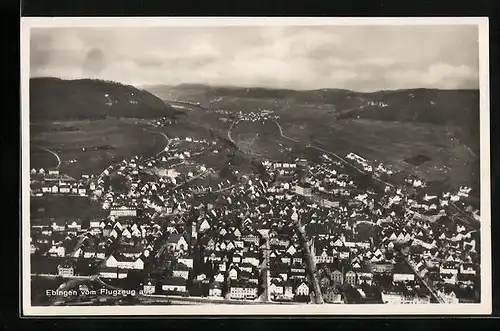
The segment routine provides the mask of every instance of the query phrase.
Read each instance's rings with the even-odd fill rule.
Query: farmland
[[[154,153],[160,151],[165,145],[164,138],[142,130],[147,126],[147,121],[131,119],[104,119],[100,120],[69,121],[64,123],[40,124],[35,125],[36,129],[32,130],[31,139],[32,146],[41,146],[58,154],[61,160],[60,170],[71,176],[78,177],[82,174],[98,173],[110,164],[130,155]],[[53,165],[48,161],[56,159],[48,152],[41,152],[35,147],[32,152],[31,167],[39,168]],[[67,131],[57,130],[51,130],[54,126],[66,125],[78,128],[78,130]]]

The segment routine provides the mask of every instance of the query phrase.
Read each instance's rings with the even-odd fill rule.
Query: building
[[[144,262],[140,257],[138,258],[128,258],[122,255],[117,254],[113,254],[108,257],[105,261],[105,266],[110,268],[127,269],[143,270],[144,268]]]
[[[341,271],[337,269],[336,269],[331,272],[331,278],[333,285],[342,285],[343,283],[343,276]]]
[[[184,237],[180,234],[172,233],[168,238],[166,244],[169,250],[172,251],[187,251],[188,247],[188,244]]]
[[[58,265],[57,270],[58,268],[58,275],[64,277],[70,277],[74,276],[74,266],[69,263],[65,263]]]
[[[187,293],[187,288],[186,279],[179,277],[172,277],[170,278],[164,279],[162,283],[162,290],[165,292],[186,293]]]
[[[212,297],[218,297],[216,298],[222,297],[222,283],[215,281],[210,284],[209,292],[209,296]]]
[[[173,268],[172,273],[173,277],[177,277],[182,278],[187,280],[189,276],[190,268],[186,265],[183,263],[177,263]]]
[[[295,193],[302,196],[308,197],[312,197],[312,188],[310,184],[305,183],[301,183],[301,184],[296,185],[295,189]]]
[[[396,282],[414,281],[415,279],[415,274],[409,265],[405,263],[397,263],[392,271],[393,273],[393,281]]]
[[[110,210],[110,216],[121,217],[136,217],[137,215],[137,211],[135,207],[119,206],[121,207],[112,207]]]
[[[143,285],[143,293],[146,294],[154,294],[156,291],[156,281],[153,279],[146,279]]]
[[[99,276],[103,278],[116,279],[122,279],[127,278],[128,272],[128,270],[124,269],[120,269],[116,267],[105,267],[101,267],[101,268],[99,272]]]
[[[119,252],[124,256],[128,258],[137,258],[141,256],[144,252],[144,247],[143,247],[139,245],[133,246],[125,245],[119,248]]]
[[[294,292],[295,296],[309,296],[310,290],[309,286],[306,281],[301,281],[296,287]]]
[[[354,270],[350,270],[346,272],[345,277],[345,283],[354,286],[357,284],[357,275],[355,271]]]
[[[326,303],[335,304],[339,304],[344,303],[344,299],[342,295],[339,291],[335,290],[335,288],[331,287],[330,287],[322,294],[323,298]]]
[[[258,285],[254,283],[236,280],[232,280],[230,284],[229,297],[231,299],[255,300],[257,298],[258,290]]]
[[[242,259],[242,263],[247,263],[256,267],[258,267],[260,263],[260,259],[261,255],[259,253],[255,252],[249,252],[251,251],[243,253]]]
[[[282,281],[273,279],[268,287],[269,294],[272,296],[282,296],[284,293],[284,284]]]
[[[382,291],[381,296],[382,294],[382,300],[384,304],[429,304],[431,299],[430,295],[422,295],[399,292],[390,292]]]

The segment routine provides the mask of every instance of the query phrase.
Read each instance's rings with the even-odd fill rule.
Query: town
[[[233,153],[225,141],[194,136],[170,137],[163,133],[167,143],[163,151],[153,156],[134,156],[111,165],[98,174],[83,175],[77,179],[65,175],[56,169],[31,169],[31,199],[79,199],[100,205],[100,213],[86,218],[72,217],[31,217],[31,273],[33,277],[57,277],[61,279],[60,289],[69,290],[72,279],[90,280],[110,289],[140,293],[140,301],[187,300],[195,298],[212,302],[351,304],[392,304],[471,303],[479,301],[480,282],[479,212],[466,204],[470,188],[463,187],[457,192],[439,190],[413,175],[401,173],[378,161],[371,161],[353,153],[343,156],[313,146],[320,157],[313,160],[304,156],[278,160],[260,160],[257,171],[243,171],[229,161],[223,169],[217,169],[217,159]],[[236,119],[230,119],[232,112],[217,110],[221,121],[278,121],[280,117],[267,110],[236,114]],[[163,119],[154,123],[153,127],[168,127],[173,121]],[[89,299],[72,296],[64,299],[66,304]]]

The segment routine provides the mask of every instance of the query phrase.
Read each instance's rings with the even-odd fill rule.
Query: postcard
[[[21,275],[22,315],[31,316],[324,315],[410,315],[491,314],[491,278],[488,18],[237,18],[231,17],[99,18],[23,17],[21,21],[22,149]]]

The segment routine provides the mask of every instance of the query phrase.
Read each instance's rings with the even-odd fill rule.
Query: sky
[[[360,91],[371,91],[413,88],[438,88],[442,89],[479,88],[479,55],[477,26],[470,25],[402,26],[266,26],[194,27],[121,27],[99,28],[86,27],[36,28],[31,29],[30,52],[30,77],[56,77],[68,79],[93,78],[112,80],[134,85],[175,85],[185,83],[193,83],[228,86],[283,88],[303,90],[325,88],[339,88]]]

